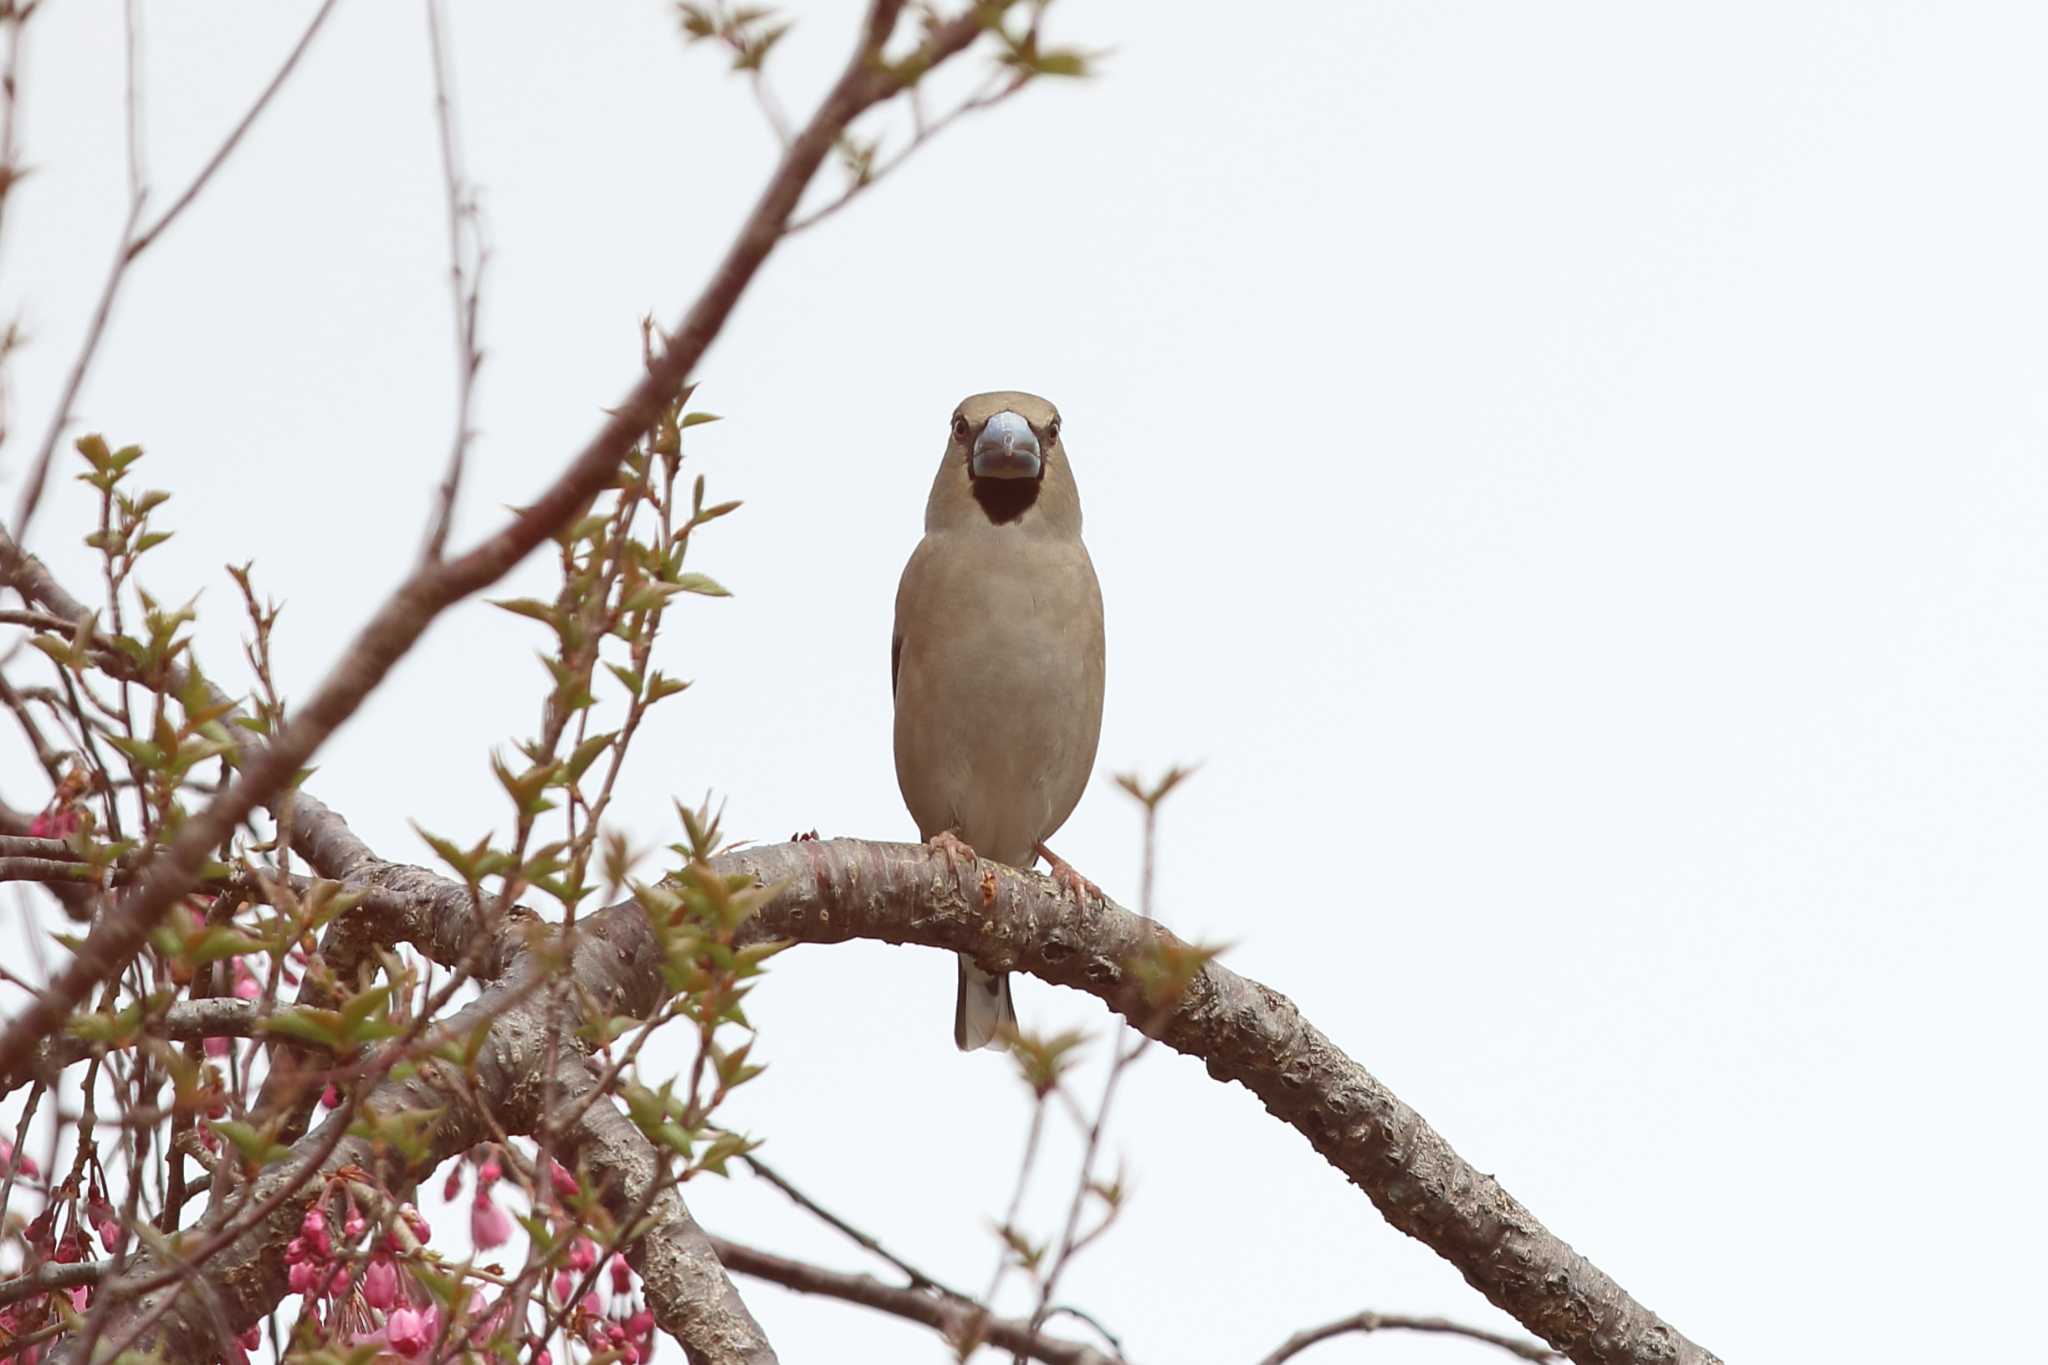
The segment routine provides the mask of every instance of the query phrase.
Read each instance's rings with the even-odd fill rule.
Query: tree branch
[[[1308,1023],[1284,996],[1210,962],[1194,980],[1177,1008],[1163,1015],[1147,1001],[1130,967],[1151,952],[1186,950],[1168,931],[1101,898],[1080,906],[1047,878],[986,863],[964,873],[924,845],[835,840],[750,848],[721,856],[715,866],[782,889],[749,926],[751,936],[819,943],[872,939],[968,952],[990,969],[1018,970],[1093,994],[1179,1052],[1204,1059],[1213,1076],[1242,1083],[1366,1193],[1393,1225],[1435,1249],[1488,1298],[1575,1361],[1593,1365],[1664,1361],[1706,1365],[1716,1359],[1636,1302],[1614,1281],[1556,1237],[1492,1179],[1470,1167],[1424,1120]],[[587,933],[648,933],[638,908],[628,901],[586,921]],[[415,868],[423,886],[446,896],[466,889]],[[661,986],[651,979],[638,987],[659,997]]]
[[[888,1285],[868,1275],[839,1272],[789,1259],[716,1237],[712,1242],[727,1270],[771,1281],[801,1293],[822,1295],[881,1311],[938,1330],[950,1343],[982,1342],[1053,1365],[1122,1365],[1117,1359],[1089,1345],[1047,1337],[1026,1322],[995,1318],[981,1308],[929,1290]]]
[[[1189,951],[1168,931],[1101,898],[1079,905],[1045,877],[986,862],[964,871],[925,845],[833,840],[750,848],[720,857],[717,866],[782,888],[749,926],[754,935],[815,943],[870,939],[968,952],[989,970],[1022,971],[1096,996],[1174,1050],[1202,1059],[1216,1078],[1241,1082],[1369,1196],[1392,1225],[1435,1250],[1492,1302],[1581,1365],[1663,1362],[1706,1365],[1718,1359],[1672,1328],[1549,1230],[1490,1176],[1474,1169],[1415,1112],[1305,1020],[1285,996],[1211,962],[1202,968],[1175,1008],[1163,1014],[1149,1003],[1133,966],[1151,955]]]
[[[67,378],[44,438],[30,467],[17,507],[14,536],[23,539],[40,500],[48,469],[107,325],[119,289],[130,263],[148,249],[200,194],[280,90],[335,7],[336,0],[324,0],[303,33],[257,98],[185,189],[153,224],[141,229],[144,200],[137,169],[133,23],[129,31],[129,122],[131,197],[121,245],[99,296],[86,336]]]
[[[649,1139],[606,1098],[582,1104],[597,1083],[580,1056],[558,1066],[555,1113],[577,1105],[582,1109],[571,1131],[553,1135],[599,1179],[599,1192],[606,1208],[622,1227],[644,1226],[647,1230],[620,1248],[639,1275],[658,1326],[685,1345],[692,1358],[772,1363],[775,1357],[727,1276],[714,1243],[692,1218],[668,1169]]]
[[[1532,1342],[1486,1331],[1438,1317],[1421,1317],[1387,1314],[1365,1311],[1295,1334],[1261,1361],[1259,1365],[1279,1365],[1315,1345],[1341,1335],[1389,1330],[1402,1330],[1422,1333],[1452,1335],[1489,1344],[1526,1360],[1542,1362],[1558,1359],[1558,1353]]]

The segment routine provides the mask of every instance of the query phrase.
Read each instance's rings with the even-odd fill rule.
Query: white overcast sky
[[[1030,388],[1061,405],[1107,605],[1110,677],[1098,778],[1056,846],[1120,900],[1135,901],[1139,821],[1108,775],[1201,762],[1163,821],[1161,908],[1177,930],[1231,941],[1230,964],[1279,990],[1565,1238],[1692,1337],[1730,1359],[2016,1358],[2040,1299],[2040,977],[2048,804],[2048,10],[2033,0],[1149,5],[1065,0],[1054,31],[1112,53],[1098,81],[1045,87],[947,134],[850,210],[777,252],[705,363],[690,464],[746,510],[703,534],[692,561],[738,594],[674,613],[667,662],[697,686],[651,721],[618,811],[643,840],[670,835],[669,796],[727,795],[732,834],[912,836],[891,772],[886,651],[892,596],[955,401],[983,388]],[[442,196],[419,6],[351,0],[202,202],[136,267],[79,408],[81,427],[147,446],[146,481],[176,492],[145,581],[166,598],[204,591],[203,659],[237,680],[231,560],[283,600],[282,683],[303,696],[413,558],[448,442],[453,386]],[[473,539],[547,479],[636,375],[638,316],[678,317],[764,179],[774,148],[747,93],[656,4],[469,3],[451,13],[462,123],[491,241],[477,443],[457,539]],[[1137,1192],[1124,1222],[1068,1282],[1141,1361],[1250,1362],[1298,1327],[1366,1307],[1511,1326],[1248,1096],[1163,1053],[1134,1073],[1112,1133]],[[863,945],[788,954],[755,998],[769,1072],[734,1104],[788,1174],[936,1273],[980,1284],[1024,1130],[1025,1096],[1001,1059],[951,1049],[952,963],[934,952]],[[26,322],[0,490],[9,509],[117,239],[123,206],[118,5],[50,4],[30,32],[23,134],[35,173],[8,203],[0,305]],[[506,822],[488,751],[533,729],[540,677],[532,625],[475,604],[453,611],[322,756],[313,787],[391,857],[426,859],[408,820],[467,839]],[[159,205],[185,181],[297,35],[307,3],[145,4],[147,158]],[[786,1360],[945,1358],[921,1328],[743,1283]],[[705,1222],[738,1238],[851,1267],[859,1256],[742,1176],[691,1188]],[[801,113],[844,57],[856,7],[812,4],[776,56],[778,88]],[[84,595],[85,489],[63,483],[31,543]],[[1436,1362],[1485,1352],[1437,1339],[1329,1344],[1314,1358]],[[1020,982],[1026,1024],[1104,1023],[1092,1000]],[[32,765],[8,748],[0,797],[40,803]]]

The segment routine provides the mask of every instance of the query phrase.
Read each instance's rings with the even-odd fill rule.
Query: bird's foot
[[[971,863],[979,860],[979,856],[974,849],[950,831],[942,831],[926,841],[928,845],[946,854],[951,858],[964,860]]]
[[[1101,898],[1103,894],[1098,886],[1081,874],[1071,865],[1054,853],[1044,843],[1036,845],[1036,853],[1049,863],[1049,874],[1063,894],[1071,894],[1079,904],[1085,905],[1091,898]]]

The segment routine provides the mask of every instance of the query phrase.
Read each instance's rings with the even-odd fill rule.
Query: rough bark
[[[1717,1358],[1676,1331],[1543,1225],[1490,1176],[1473,1168],[1413,1110],[1307,1021],[1289,999],[1212,961],[1202,969],[1176,1007],[1163,1015],[1149,1004],[1130,967],[1149,953],[1182,946],[1166,929],[1099,897],[1083,903],[1060,893],[1050,878],[985,863],[966,868],[925,845],[833,840],[750,848],[721,858],[720,866],[783,888],[751,924],[760,936],[823,944],[860,938],[968,952],[989,970],[1018,971],[1092,994],[1173,1049],[1203,1060],[1213,1077],[1240,1082],[1367,1195],[1392,1225],[1436,1250],[1484,1296],[1581,1365],[1708,1365]]]
[[[601,1098],[583,1110],[572,1131],[558,1135],[564,1146],[594,1178],[607,1211],[624,1226],[645,1221],[646,1231],[624,1245],[625,1257],[642,1278],[642,1287],[657,1324],[680,1342],[691,1343],[709,1359],[750,1361],[765,1365],[774,1359],[749,1312],[733,1290],[714,1245],[692,1217],[653,1143],[607,1099]],[[565,1061],[558,1070],[557,1110],[579,1103],[596,1084],[581,1060]]]

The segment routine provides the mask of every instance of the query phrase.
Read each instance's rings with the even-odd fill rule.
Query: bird
[[[1045,845],[1077,806],[1092,772],[1100,734],[1105,680],[1104,616],[1098,579],[1082,537],[1082,514],[1057,407],[1042,397],[1012,390],[968,396],[950,414],[945,451],[927,500],[923,537],[907,561],[896,596],[891,655],[895,766],[902,797],[923,838],[953,858],[978,856],[1024,870],[1043,855],[1057,884],[1079,897],[1100,892]],[[953,1041],[961,1051],[1003,1046],[1017,1026],[1007,974],[987,972],[964,952],[959,955]]]

